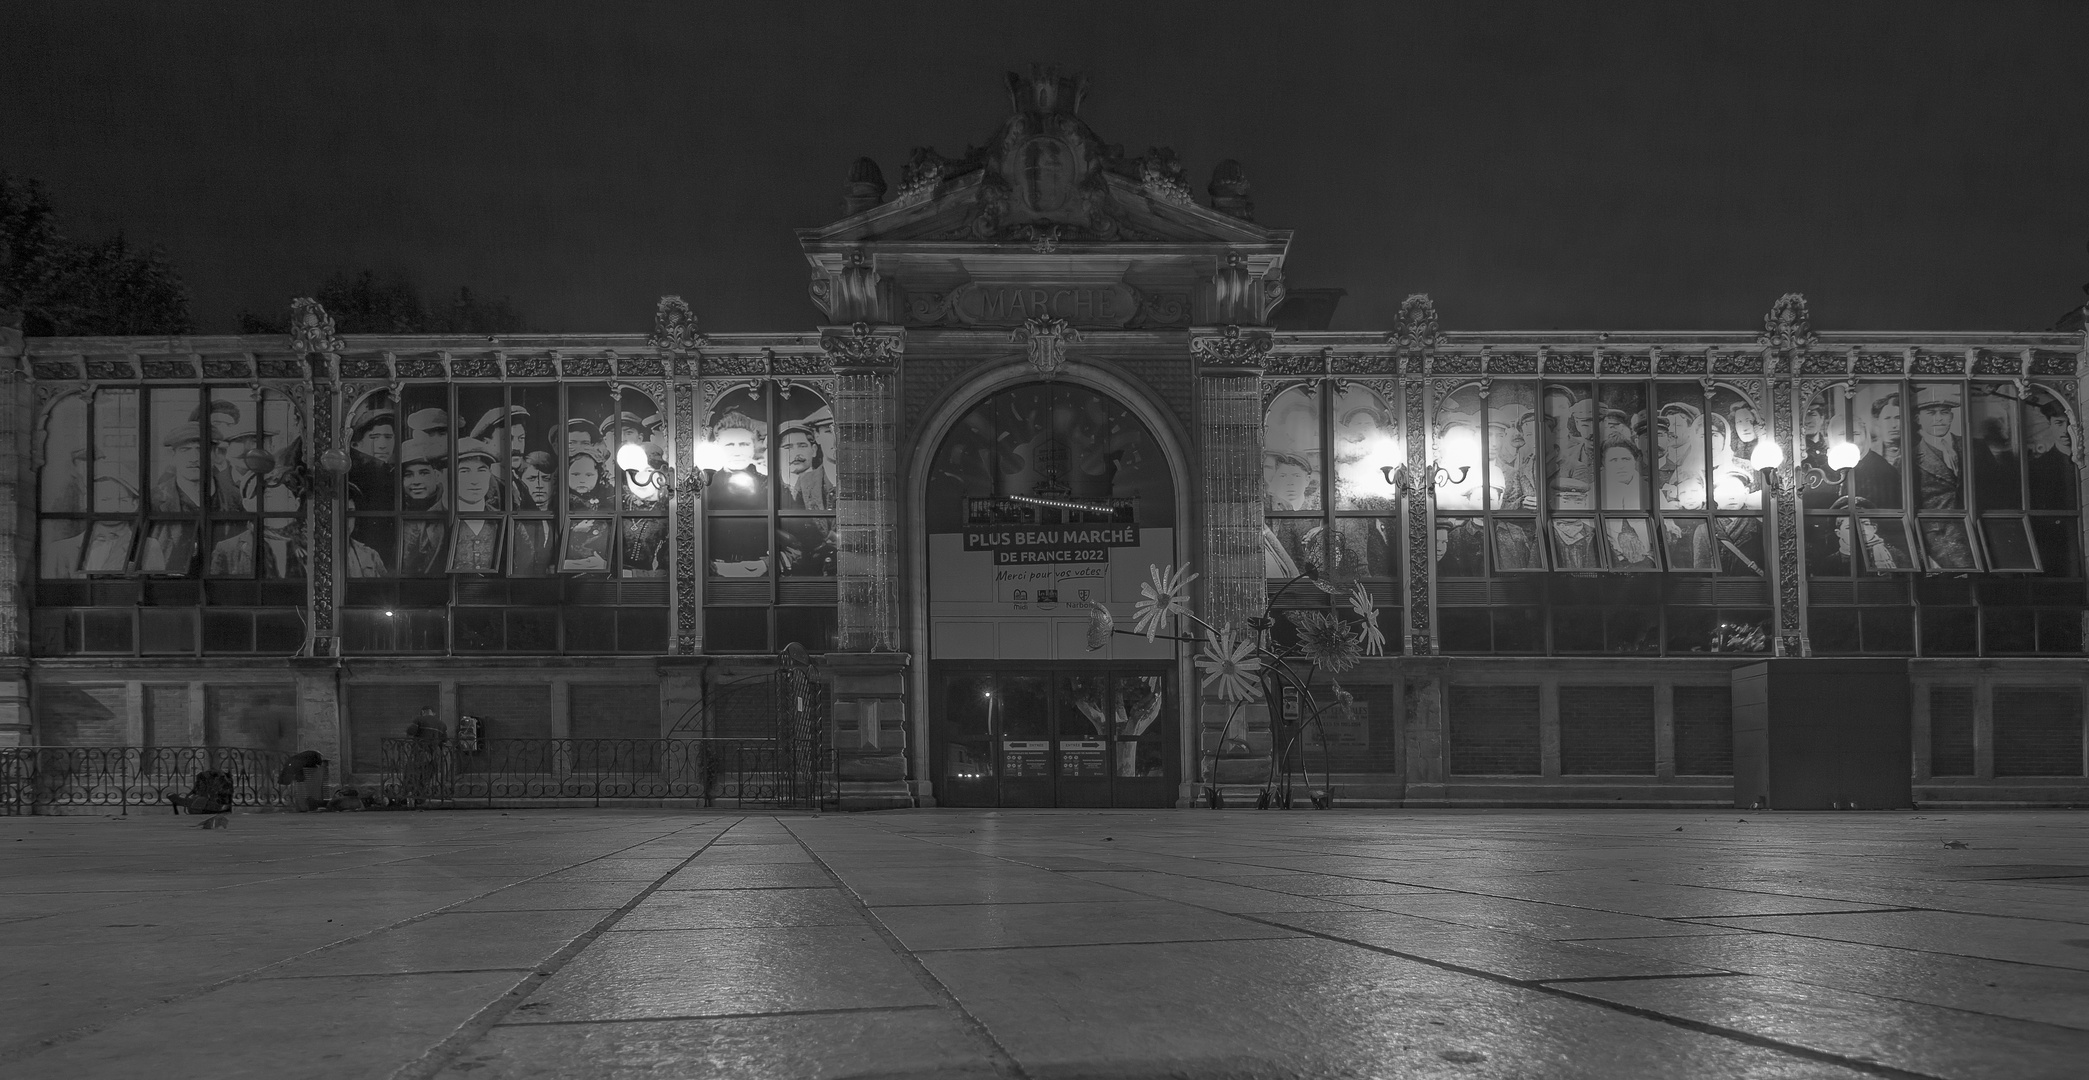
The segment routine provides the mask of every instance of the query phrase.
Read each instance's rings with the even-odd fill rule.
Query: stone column
[[[1216,627],[1230,623],[1242,627],[1265,609],[1267,586],[1260,539],[1263,524],[1261,372],[1272,342],[1269,333],[1230,326],[1194,331],[1190,342],[1198,376],[1196,472],[1204,541],[1201,562],[1202,616]]]
[[[910,786],[904,674],[911,657],[899,650],[900,623],[897,591],[903,570],[898,538],[898,392],[904,336],[900,329],[859,324],[822,329],[822,342],[837,375],[834,403],[837,443],[836,541],[838,562],[837,645],[825,660],[830,674],[830,729],[842,810],[865,810],[914,806],[917,788]],[[922,794],[930,798],[924,761],[916,760],[913,774]]]
[[[29,617],[25,579],[34,560],[24,557],[34,549],[34,514],[25,511],[24,492],[32,492],[30,440],[36,395],[31,384],[24,338],[17,328],[0,325],[0,746],[27,745],[34,742],[28,688]]]
[[[290,665],[296,679],[296,749],[318,751],[327,761],[326,779],[331,783],[339,783],[351,770],[351,747],[347,744],[337,692],[336,661],[320,657],[291,658]]]
[[[1262,437],[1262,371],[1273,341],[1268,332],[1228,327],[1193,330],[1190,343],[1196,374],[1196,440],[1192,482],[1197,485],[1198,503],[1192,529],[1201,527],[1203,542],[1199,565],[1202,617],[1215,626],[1233,626],[1245,631],[1249,620],[1262,614],[1266,606],[1267,586],[1261,534],[1263,526]],[[1235,706],[1207,692],[1193,713],[1198,717],[1198,737],[1186,749],[1195,756],[1184,774],[1184,800],[1196,800],[1204,783],[1263,783],[1267,768],[1258,763],[1256,775],[1217,775],[1216,754]],[[1267,710],[1251,704],[1231,736],[1244,739],[1259,713],[1261,738],[1267,742]]]

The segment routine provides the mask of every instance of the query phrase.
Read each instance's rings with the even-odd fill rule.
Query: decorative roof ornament
[[[1212,209],[1247,222],[1254,222],[1254,205],[1250,197],[1251,188],[1242,165],[1236,159],[1225,159],[1216,165],[1207,189]]]
[[[663,295],[656,306],[655,326],[648,343],[654,348],[679,353],[692,352],[706,342],[706,337],[697,331],[698,322],[689,304],[678,295]]]
[[[1409,295],[1401,304],[1391,341],[1404,349],[1417,352],[1433,348],[1440,340],[1439,319],[1432,299],[1425,292]]]
[[[345,343],[336,331],[335,321],[315,298],[301,297],[292,299],[291,337],[294,351],[301,356],[316,354],[337,355],[345,349]]]
[[[857,367],[894,367],[898,361],[900,342],[896,335],[874,332],[869,323],[857,322],[852,325],[846,334],[836,331],[823,334],[821,344],[836,368]]]
[[[1763,330],[1757,339],[1758,345],[1779,358],[1809,352],[1819,341],[1810,326],[1810,315],[1806,299],[1799,293],[1786,293],[1778,299],[1764,319]]]
[[[1043,378],[1050,380],[1066,363],[1065,346],[1067,342],[1080,340],[1080,334],[1067,320],[1048,316],[1028,318],[1024,324],[1011,332],[1010,342],[1027,343],[1029,360]]]
[[[1237,325],[1227,325],[1220,334],[1193,337],[1190,343],[1192,355],[1206,365],[1222,367],[1260,367],[1264,365],[1273,345],[1273,337],[1266,331],[1244,331]]]
[[[1187,172],[1175,151],[1168,147],[1150,147],[1146,155],[1136,160],[1142,187],[1147,193],[1163,201],[1182,206],[1195,205],[1195,200],[1188,184]]]

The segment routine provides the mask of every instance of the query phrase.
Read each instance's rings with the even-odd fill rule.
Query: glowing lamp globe
[[[1759,470],[1774,469],[1782,465],[1784,461],[1783,449],[1775,440],[1765,438],[1758,442],[1750,456],[1750,467]]]
[[[1861,451],[1854,443],[1840,442],[1830,448],[1827,455],[1827,462],[1831,469],[1842,470],[1854,467],[1861,459]]]
[[[692,453],[692,464],[700,470],[711,471],[721,468],[725,463],[726,458],[722,448],[716,442],[708,440],[696,443]]]
[[[618,466],[622,469],[633,472],[643,472],[650,471],[650,460],[644,447],[636,443],[625,443],[619,449],[616,456]]]

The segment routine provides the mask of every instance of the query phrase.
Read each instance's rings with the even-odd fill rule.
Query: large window
[[[667,647],[667,443],[663,410],[651,395],[634,386],[605,384],[486,385],[410,384],[400,391],[374,389],[352,399],[347,413],[351,463],[344,487],[348,514],[343,556],[342,648],[349,653],[664,652]],[[619,467],[619,452],[629,445],[642,450],[649,467],[641,473]]]
[[[276,391],[246,385],[99,389],[62,396],[51,403],[42,419],[34,651],[43,654],[193,654],[201,652],[293,652],[303,644],[308,551],[302,523],[308,474],[303,465],[301,416],[295,403]]]
[[[1810,635],[1816,652],[1951,655],[2081,654],[2084,601],[2071,415],[2061,398],[2043,387],[2015,382],[1892,380],[1838,384],[1821,390],[1804,403],[1802,462],[1827,472],[1827,451],[1837,443],[1850,442],[1860,453],[1854,468],[1804,494]]]
[[[1435,459],[1449,471],[1436,491],[1435,550],[1441,647],[1459,653],[1640,653],[1760,652],[1767,648],[1770,621],[1760,479],[1747,463],[1755,444],[1767,435],[1760,403],[1746,388],[1722,383],[1536,382],[1519,380],[1467,385],[1444,395],[1433,416]]]
[[[1401,562],[1396,492],[1383,469],[1406,462],[1405,445],[1388,388],[1351,380],[1320,380],[1281,385],[1268,395],[1264,413],[1263,460],[1265,522],[1263,538],[1266,571],[1278,610],[1320,610],[1355,621],[1346,593],[1360,582],[1374,599],[1388,647],[1404,640],[1398,583]],[[1285,585],[1303,574],[1315,575],[1338,588],[1332,595],[1305,585]],[[1293,624],[1281,618],[1275,628],[1280,644],[1288,644]]]
[[[832,649],[836,632],[836,552],[834,514],[837,485],[836,428],[828,386],[805,381],[740,381],[705,383],[707,410],[704,433],[719,466],[709,473],[704,503],[705,649],[712,652],[772,652],[795,642],[816,653]]]

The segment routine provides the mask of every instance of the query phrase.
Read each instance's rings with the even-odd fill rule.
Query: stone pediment
[[[1062,244],[1129,242],[1197,245],[1284,244],[1290,232],[1268,229],[1198,204],[1183,188],[1144,183],[1108,171],[1069,197],[1063,189],[1064,177],[1013,185],[976,167],[960,175],[943,178],[879,206],[799,235],[809,251],[830,246],[993,243],[1050,252]]]
[[[953,158],[928,148],[916,148],[890,198],[876,163],[862,159],[850,170],[842,219],[798,235],[813,272],[811,298],[831,320],[900,323],[916,326],[1014,326],[1038,316],[1094,327],[1182,326],[1196,320],[1258,324],[1283,296],[1282,265],[1291,233],[1255,224],[1239,164],[1222,162],[1211,183],[1212,206],[1196,201],[1177,155],[1162,147],[1134,157],[1100,139],[1077,115],[1086,80],[1036,68],[1027,76],[1008,76],[1011,114],[984,144]]]

